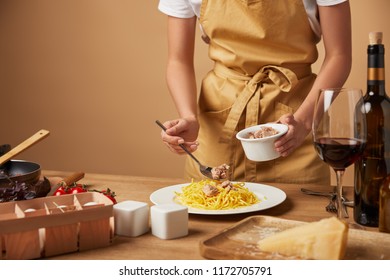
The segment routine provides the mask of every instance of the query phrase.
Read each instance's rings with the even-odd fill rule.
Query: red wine
[[[366,115],[367,127],[367,143],[361,159],[355,163],[355,175],[354,198],[355,205],[354,210],[354,218],[357,223],[367,226],[377,227],[379,223],[379,193],[381,185],[388,174],[390,174],[390,100],[385,91],[385,76],[384,45],[381,43],[382,39],[382,33],[370,33],[370,43],[367,49],[368,59],[367,82],[367,92],[364,97],[364,104],[367,111]]]
[[[319,138],[313,143],[320,158],[334,169],[337,170],[343,170],[355,162],[360,157],[362,152],[364,148],[364,142],[357,139],[349,138]]]

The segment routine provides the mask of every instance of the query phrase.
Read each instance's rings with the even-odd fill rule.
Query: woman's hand
[[[169,90],[174,102],[180,118],[175,120],[171,120],[164,123],[167,130],[166,132],[162,131],[161,135],[163,141],[172,152],[179,154],[185,153],[179,144],[185,145],[189,152],[195,151],[198,145],[196,141],[199,129],[199,124],[196,117],[197,109],[197,91],[195,73],[193,59],[194,61],[194,49],[197,19],[195,16],[191,18],[179,18],[168,16],[168,52],[167,75],[167,82]]]
[[[275,142],[275,148],[277,152],[279,152],[282,157],[285,157],[289,155],[297,148],[303,143],[310,130],[307,129],[303,123],[296,120],[292,114],[284,114],[277,122],[288,125],[288,129],[287,133],[277,140]]]
[[[199,124],[196,118],[192,117],[193,118],[182,118],[165,122],[164,125],[168,130],[161,132],[161,136],[163,141],[172,152],[179,154],[183,154],[185,153],[179,144],[184,144],[189,151],[193,152],[197,149],[198,145],[197,139],[199,128]]]

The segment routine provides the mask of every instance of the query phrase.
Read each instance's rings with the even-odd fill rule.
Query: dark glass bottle
[[[390,233],[390,174],[385,181],[383,183],[380,190],[379,212],[379,231],[384,232]]]
[[[367,83],[367,91],[364,97],[364,105],[366,110],[367,130],[367,143],[361,159],[355,163],[355,176],[354,199],[355,203],[354,212],[354,218],[357,223],[365,226],[378,227],[379,221],[379,194],[381,186],[388,173],[390,175],[390,100],[385,91],[385,73],[384,46],[382,43],[382,32],[372,32],[370,35],[370,43],[367,48],[368,60]]]

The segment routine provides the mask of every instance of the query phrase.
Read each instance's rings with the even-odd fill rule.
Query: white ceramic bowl
[[[288,131],[288,126],[283,124],[273,123],[267,123],[246,128],[240,131],[236,134],[236,138],[240,140],[242,144],[245,154],[247,158],[253,161],[266,161],[274,159],[280,157],[279,153],[275,151],[274,146],[274,142]],[[274,135],[268,137],[253,139],[249,139],[249,132],[255,132],[261,129],[263,127],[271,127],[279,132]]]

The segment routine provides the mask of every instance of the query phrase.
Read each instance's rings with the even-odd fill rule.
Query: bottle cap
[[[381,32],[370,32],[369,35],[369,44],[372,45],[382,44],[383,33]]]

